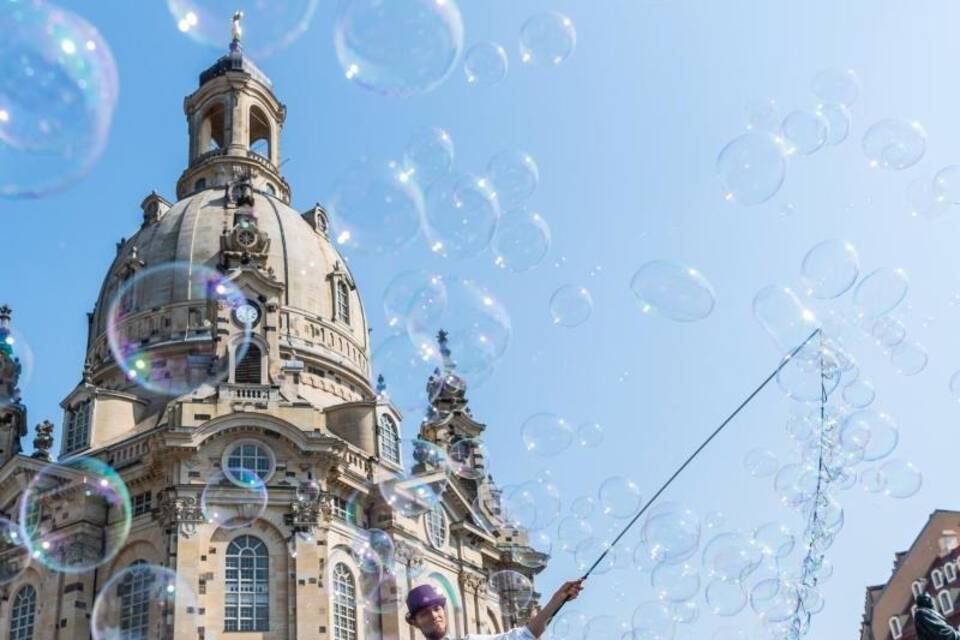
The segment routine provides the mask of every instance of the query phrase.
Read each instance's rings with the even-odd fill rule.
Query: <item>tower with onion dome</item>
[[[531,579],[549,559],[529,546],[526,531],[510,524],[501,507],[500,493],[486,471],[482,442],[485,426],[473,418],[466,399],[467,382],[456,375],[445,336],[438,337],[445,364],[427,381],[434,406],[417,433],[400,438],[401,417],[383,388],[371,386],[369,329],[356,281],[329,238],[327,213],[319,204],[301,212],[291,207],[291,188],[280,171],[281,134],[286,112],[266,75],[244,54],[237,27],[229,52],[200,74],[198,89],[183,101],[189,136],[187,163],[170,200],[153,191],[143,201],[140,229],[121,242],[96,298],[80,382],[64,397],[62,438],[49,453],[49,425],[38,427],[37,456],[22,455],[19,442],[26,434],[26,413],[15,390],[18,371],[14,357],[0,350],[0,515],[16,525],[15,535],[0,535],[0,624],[33,629],[29,637],[86,640],[104,628],[136,638],[297,640],[320,638],[370,639],[411,637],[402,602],[408,588],[430,581],[447,594],[452,634],[493,633],[523,621],[537,607]],[[0,309],[0,335],[10,319],[9,311]]]

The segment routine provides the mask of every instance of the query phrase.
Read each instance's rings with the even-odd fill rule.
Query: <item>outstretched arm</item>
[[[565,582],[556,592],[547,603],[526,625],[527,628],[537,639],[542,635],[551,619],[564,602],[575,599],[579,594],[583,587],[583,578],[577,580]]]

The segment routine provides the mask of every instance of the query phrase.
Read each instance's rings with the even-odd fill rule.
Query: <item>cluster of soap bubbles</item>
[[[110,48],[95,27],[80,16],[48,3],[32,0],[25,2],[0,2],[0,28],[4,34],[0,49],[0,163],[4,168],[0,181],[0,197],[38,197],[65,188],[86,174],[100,157],[106,144],[118,91],[118,73]]]
[[[781,117],[776,103],[770,100],[748,107],[746,111],[747,131],[729,142],[720,152],[716,165],[725,200],[744,206],[754,206],[767,201],[778,192],[785,179],[788,161],[791,157],[812,155],[826,146],[840,145],[848,137],[851,125],[850,107],[857,99],[860,88],[859,81],[854,72],[847,69],[827,69],[816,75],[810,86],[816,102],[812,108],[795,110]],[[869,156],[878,144],[872,136],[869,145],[864,137],[864,150]]]
[[[448,132],[436,126],[415,131],[408,142],[399,161],[377,162],[363,159],[338,176],[328,203],[334,226],[336,244],[363,254],[392,255],[410,246],[421,234],[432,253],[452,259],[471,258],[490,250],[496,266],[516,272],[527,271],[542,262],[550,247],[550,228],[543,215],[530,206],[529,201],[540,181],[538,164],[530,154],[515,150],[503,150],[490,158],[481,173],[463,172],[456,167],[454,141]]]
[[[576,46],[576,30],[572,20],[568,16],[555,12],[545,12],[533,16],[526,20],[520,29],[519,44],[519,59],[525,65],[548,67],[559,65],[571,56]],[[504,47],[496,42],[488,41],[475,44],[468,48],[464,57],[463,68],[467,82],[472,85],[496,85],[504,79],[509,69],[508,55]]]
[[[292,43],[308,30],[319,4],[319,0],[275,0],[269,3],[258,0],[241,0],[231,3],[218,2],[214,0],[167,0],[167,7],[176,24],[178,30],[200,44],[224,50],[231,39],[231,22],[236,11],[243,13],[241,42],[244,50],[256,57],[266,57]]]

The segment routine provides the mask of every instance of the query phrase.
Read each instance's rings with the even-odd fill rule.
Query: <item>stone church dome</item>
[[[304,400],[320,407],[375,397],[369,382],[369,335],[363,306],[352,275],[328,237],[328,216],[319,204],[302,213],[290,207],[290,188],[279,169],[280,135],[287,109],[274,96],[269,79],[244,58],[241,48],[235,47],[200,75],[199,89],[183,101],[189,129],[189,163],[177,183],[177,201],[172,204],[154,191],[142,202],[143,224],[133,236],[118,243],[117,255],[104,280],[90,322],[85,378],[95,385],[129,393],[157,406],[161,399],[131,377],[110,346],[111,309],[120,294],[132,296],[125,333],[150,362],[162,362],[163,374],[173,382],[192,375],[199,357],[230,363],[235,354],[229,346],[230,317],[212,317],[191,288],[191,275],[198,270],[216,271],[232,282],[255,309],[262,324],[254,328],[255,353],[263,355],[263,376],[255,382],[278,387],[289,402]],[[238,382],[224,363],[221,382]],[[177,265],[165,272],[148,275],[157,265]],[[187,380],[172,388],[194,390]],[[205,334],[214,344],[203,344]]]

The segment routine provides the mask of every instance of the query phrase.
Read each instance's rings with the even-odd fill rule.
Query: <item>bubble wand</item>
[[[594,570],[635,523],[684,470],[731,421],[752,401],[754,397],[770,383],[791,360],[813,339],[822,333],[822,328],[817,328],[799,345],[788,354],[774,371],[743,400],[740,404],[697,448],[675,471],[660,487],[608,546],[578,581],[585,581]],[[556,616],[566,603],[564,600],[552,615],[551,619]]]

